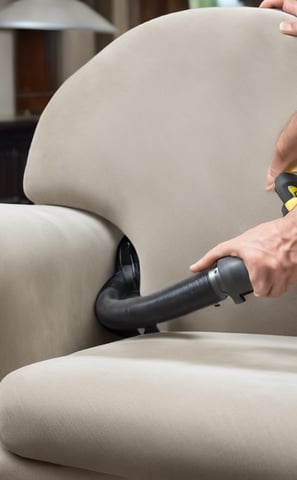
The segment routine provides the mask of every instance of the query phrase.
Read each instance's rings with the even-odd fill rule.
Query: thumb
[[[265,184],[266,191],[270,192],[274,190],[274,181],[278,173],[280,173],[281,172],[272,171],[274,170],[270,167],[268,170],[266,178],[266,186]]]
[[[280,23],[280,29],[281,33],[287,34],[290,35],[297,36],[297,21],[284,21]]]

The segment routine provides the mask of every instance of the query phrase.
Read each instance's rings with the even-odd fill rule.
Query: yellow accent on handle
[[[293,197],[297,197],[297,187],[293,185],[289,186],[288,185],[288,190],[291,194]]]
[[[288,212],[294,209],[297,205],[297,197],[294,197],[290,199],[285,203],[285,206],[288,211]]]

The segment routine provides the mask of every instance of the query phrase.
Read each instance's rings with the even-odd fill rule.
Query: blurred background
[[[260,2],[249,0],[243,2],[238,0],[65,0],[0,0],[0,188],[0,202],[19,203],[28,203],[22,188],[23,174],[30,144],[39,117],[51,97],[63,82],[73,73],[118,36],[141,23],[162,15],[190,8],[233,6],[258,6]]]

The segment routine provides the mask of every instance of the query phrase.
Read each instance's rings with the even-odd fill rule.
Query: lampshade
[[[77,0],[17,0],[10,4],[0,10],[0,29],[27,29],[50,30],[70,30],[68,29],[90,30],[98,32],[111,34],[115,33],[116,29],[112,24],[99,14],[85,4]]]

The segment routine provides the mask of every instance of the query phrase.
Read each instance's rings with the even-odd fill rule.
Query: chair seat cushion
[[[31,365],[16,371],[6,377],[1,384],[0,434],[2,442],[9,451],[28,458],[140,480],[272,479],[283,480],[296,479],[297,463],[297,339],[290,337],[235,334],[176,332],[145,335],[82,351],[75,354]]]

